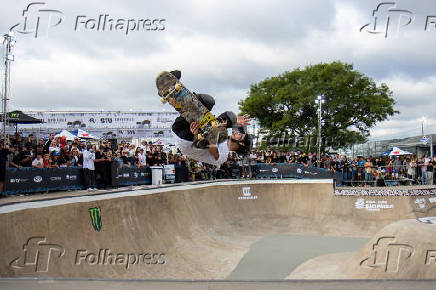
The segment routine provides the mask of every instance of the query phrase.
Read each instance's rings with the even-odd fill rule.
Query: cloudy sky
[[[378,140],[388,138],[420,135],[423,120],[425,133],[436,133],[435,97],[436,87],[436,28],[427,17],[436,15],[436,2],[432,0],[398,0],[395,5],[383,5],[379,11],[376,31],[385,31],[386,17],[390,15],[387,39],[383,33],[374,34],[372,13],[381,1],[317,0],[296,1],[286,0],[228,1],[191,0],[169,1],[112,0],[90,1],[47,0],[44,5],[32,5],[27,14],[27,26],[24,30],[23,10],[32,2],[17,0],[4,5],[0,13],[0,33],[6,33],[11,26],[18,24],[17,30],[30,32],[26,34],[17,33],[16,58],[11,70],[11,109],[32,110],[138,110],[156,111],[170,110],[169,105],[162,105],[156,93],[154,78],[161,70],[182,69],[182,81],[193,91],[212,94],[216,99],[215,113],[227,110],[238,110],[237,102],[247,96],[250,85],[283,72],[307,65],[338,60],[354,64],[356,69],[371,77],[378,83],[385,82],[393,91],[397,110],[402,112],[390,120],[380,124],[372,130],[372,138]],[[131,20],[129,28],[134,30],[126,32],[126,25],[111,30],[107,23],[104,31],[92,29],[100,15],[106,15],[115,22],[119,19]],[[156,31],[143,29],[143,19],[158,19]],[[35,38],[35,23],[39,16],[38,38]],[[61,15],[63,21],[54,27]],[[368,23],[372,23],[361,31],[361,27]]]

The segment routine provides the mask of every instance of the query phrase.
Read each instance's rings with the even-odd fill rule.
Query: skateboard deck
[[[227,131],[226,124],[218,121],[215,117],[200,101],[197,96],[187,89],[182,82],[169,72],[163,71],[156,77],[156,84],[162,103],[168,103],[175,108],[188,123],[196,122],[200,122],[199,134],[195,138],[194,143],[197,144],[197,141],[202,141],[207,140],[211,144],[221,143],[227,139]]]

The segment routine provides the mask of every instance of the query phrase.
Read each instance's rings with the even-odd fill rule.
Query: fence
[[[82,171],[82,167],[67,167],[65,168],[44,168],[40,169],[34,168],[24,168],[20,170],[13,168],[7,168],[5,178],[2,194],[7,195],[12,195],[36,192],[55,191],[68,190],[83,189],[84,185]],[[109,180],[104,182],[100,171],[96,171],[96,180],[97,186],[107,185],[114,186],[139,185],[144,184],[151,184],[151,176],[148,168],[127,167],[117,168],[113,162],[110,167]]]
[[[81,167],[68,167],[64,168],[24,168],[20,170],[13,168],[7,168],[2,194],[7,195],[12,195],[36,192],[59,191],[82,189],[84,188],[84,184]],[[258,163],[254,169],[254,175],[256,179],[273,178],[278,178],[335,179],[337,184],[341,184],[344,176],[340,173],[333,173],[324,169],[305,167],[299,164],[287,164],[283,163],[273,164],[264,164]],[[104,171],[96,170],[96,180],[97,186],[105,186],[103,185],[116,186],[143,185],[152,184],[150,169],[145,167],[123,167],[119,168],[112,162]],[[167,168],[165,176],[170,176],[171,181],[176,182],[185,182],[189,181],[189,173],[186,167],[179,165]],[[102,176],[107,173],[108,176]]]
[[[351,186],[388,186],[411,185],[429,185],[436,184],[434,177],[433,171],[424,171],[423,173],[419,166],[411,167],[406,165],[396,166],[381,166],[369,167],[371,168],[370,172],[366,172],[366,168],[361,166],[353,166],[339,170],[339,173],[343,175],[343,184]]]

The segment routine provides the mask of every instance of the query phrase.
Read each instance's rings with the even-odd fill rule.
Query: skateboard
[[[227,131],[226,124],[218,121],[215,117],[200,101],[197,96],[186,88],[182,82],[169,72],[163,71],[156,77],[156,84],[162,103],[168,103],[175,108],[188,123],[196,122],[200,123],[198,135],[194,137],[194,144],[198,144],[198,147],[207,147],[207,143],[211,144],[215,144],[223,142],[227,139]]]

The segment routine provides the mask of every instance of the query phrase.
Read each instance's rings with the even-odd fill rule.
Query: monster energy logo
[[[101,210],[101,208],[99,207],[93,207],[95,208],[90,208],[89,210],[91,221],[93,227],[96,231],[100,231],[102,227]]]

